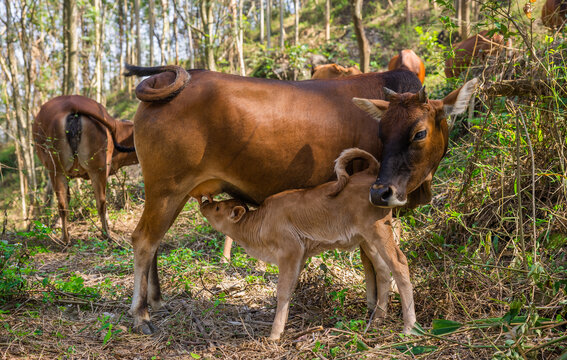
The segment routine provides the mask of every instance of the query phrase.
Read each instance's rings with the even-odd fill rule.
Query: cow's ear
[[[474,78],[466,83],[459,89],[455,90],[445,97],[442,101],[444,110],[446,115],[455,115],[463,113],[466,109],[469,103],[469,101],[475,90],[478,82],[478,78]]]
[[[404,208],[413,209],[418,206],[427,204],[431,201],[432,197],[431,184],[431,180],[427,180],[422,183],[417,189],[407,195],[407,202]]]
[[[358,98],[354,97],[352,100],[355,105],[366,112],[379,122],[382,115],[387,109],[389,105],[389,102],[382,100],[374,100]]]
[[[247,211],[245,207],[238,205],[233,208],[229,217],[232,222],[235,223],[239,222],[246,212]]]

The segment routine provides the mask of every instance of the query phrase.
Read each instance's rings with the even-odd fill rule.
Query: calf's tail
[[[135,92],[138,99],[144,102],[169,102],[179,94],[183,90],[190,80],[190,74],[182,67],[175,65],[171,65],[152,67],[143,67],[125,64],[126,71],[123,75],[127,77],[132,76],[147,76],[156,75],[165,72],[173,72],[176,76],[174,81],[165,87],[155,87],[156,83],[156,78],[153,76],[142,81],[136,88]]]
[[[364,170],[367,173],[374,175],[378,175],[379,167],[379,163],[373,155],[365,151],[358,148],[351,148],[343,151],[335,161],[335,171],[337,178],[337,180],[328,195],[330,197],[334,197],[340,193],[348,183],[350,177],[346,170],[347,165],[352,161],[356,159],[362,159],[366,160],[368,164],[368,168]]]

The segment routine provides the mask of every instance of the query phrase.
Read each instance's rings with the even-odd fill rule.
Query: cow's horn
[[[420,90],[418,93],[420,103],[426,103],[428,99],[425,91],[425,84]]]
[[[392,95],[393,96],[398,94],[396,92],[386,87],[383,87],[383,90],[385,95],[385,99],[389,101]]]

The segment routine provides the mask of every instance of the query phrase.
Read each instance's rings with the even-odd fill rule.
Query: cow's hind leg
[[[91,171],[89,174],[94,191],[97,209],[102,227],[103,233],[106,237],[110,239],[110,234],[108,225],[108,221],[106,205],[106,190],[107,176],[102,172]]]
[[[50,172],[49,175],[57,198],[58,206],[58,212],[61,220],[62,240],[65,244],[69,244],[69,239],[67,219],[68,208],[70,195],[69,191],[68,180],[63,173],[54,173]]]
[[[144,210],[140,220],[132,236],[132,240],[134,252],[134,290],[130,312],[134,319],[134,330],[141,333],[148,334],[154,333],[155,329],[151,323],[148,308],[148,300],[153,309],[159,309],[162,305],[157,268],[157,251],[160,241],[175,219],[188,198],[187,194],[171,191],[165,191],[155,194],[146,187],[146,201]]]
[[[167,313],[168,311],[162,298],[161,293],[158,271],[157,262],[158,253],[156,248],[153,258],[151,267],[149,271],[148,286],[147,300],[152,309],[153,312],[161,311]],[[188,194],[179,204],[167,228],[169,229],[183,208],[186,202],[189,200],[190,196]]]

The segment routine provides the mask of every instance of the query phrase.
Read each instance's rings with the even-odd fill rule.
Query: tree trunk
[[[299,44],[299,13],[300,9],[299,4],[299,0],[294,0],[295,17],[294,32],[294,44],[297,45]]]
[[[284,10],[283,1],[285,0],[279,0],[280,20],[280,43],[279,41],[280,48],[282,52],[285,50],[285,38],[284,19]]]
[[[370,53],[369,44],[365,34],[363,23],[362,12],[362,8],[363,0],[350,0],[353,12],[353,22],[360,54],[360,67],[362,72],[364,73],[369,71],[369,61]]]
[[[245,76],[246,75],[246,71],[245,67],[243,49],[243,31],[244,27],[243,18],[243,1],[245,0],[238,0],[239,20],[238,19],[239,29],[237,47],[239,59],[240,74],[241,76]]]
[[[124,85],[123,76],[122,76],[125,59],[124,52],[125,54],[125,48],[124,44],[125,38],[125,19],[126,13],[124,7],[127,0],[123,0],[119,2],[118,11],[118,17],[119,39],[119,56],[118,73],[116,79],[116,88],[120,91],[124,90]]]
[[[330,20],[331,4],[331,0],[326,0],[325,7],[325,40],[328,41],[330,40]]]
[[[135,35],[136,62],[138,66],[143,66],[142,61],[141,37],[140,11],[140,0],[134,0],[135,27],[136,34]]]
[[[241,22],[242,20],[241,1],[237,0],[231,0],[230,4],[232,17],[232,35],[234,39],[233,46],[238,57],[239,61],[239,65],[240,75],[245,76],[244,59],[243,61],[242,46],[241,29],[238,28],[242,26]]]
[[[64,0],[64,7],[66,8],[67,20],[65,27],[65,31],[67,34],[68,41],[66,51],[67,68],[66,75],[66,94],[76,94],[79,92],[77,83],[78,73],[78,41],[77,18],[78,20],[77,4],[76,0]]]
[[[104,103],[103,100],[103,93],[102,88],[103,78],[102,55],[103,39],[102,39],[104,31],[104,13],[102,7],[102,0],[94,0],[95,19],[95,38],[94,42],[95,56],[95,77],[94,81],[95,93],[95,100],[100,103]]]
[[[192,32],[190,21],[189,21],[191,17],[189,9],[189,2],[185,0],[184,5],[184,11],[185,17],[184,21],[186,25],[188,40],[188,50],[189,54],[190,68],[194,68],[195,66],[195,58],[193,41]]]
[[[271,12],[272,4],[272,0],[267,0],[266,13],[266,22],[267,30],[266,34],[267,38],[267,46],[268,52],[271,48],[271,20],[272,16]]]
[[[208,69],[212,71],[216,71],[216,67],[214,55],[214,35],[213,31],[214,27],[213,16],[213,10],[214,2],[211,2],[211,0],[201,0],[201,17],[204,31],[206,32],[204,42],[205,40],[205,52],[207,65]]]
[[[173,38],[174,44],[175,62],[174,62],[177,66],[179,63],[179,43],[178,38],[179,36],[177,24],[178,21],[177,12],[173,11]]]
[[[264,23],[264,0],[259,0],[260,4],[260,9],[259,13],[260,19],[260,42],[263,46],[265,38]]]
[[[149,66],[153,66],[154,62],[154,45],[155,23],[155,0],[149,0]]]
[[[468,28],[470,20],[470,0],[461,0],[461,38],[464,40],[468,38]]]
[[[167,64],[167,58],[169,54],[169,44],[168,37],[170,36],[169,21],[169,0],[161,0],[162,12],[163,10],[162,17],[163,21],[162,22],[161,46],[161,64],[163,65]]]
[[[406,24],[408,28],[408,30],[411,26],[411,2],[410,0],[406,0]]]

